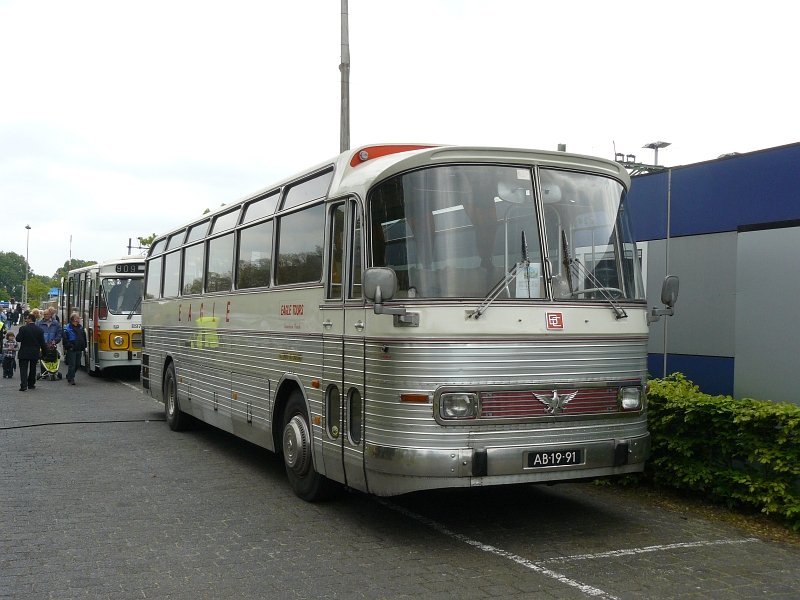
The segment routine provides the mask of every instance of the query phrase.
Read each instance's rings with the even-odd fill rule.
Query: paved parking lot
[[[17,381],[2,380],[0,391],[0,598],[366,598],[370,599],[489,598],[800,598],[800,546],[775,542],[691,512],[661,508],[635,494],[584,484],[428,492],[384,499],[346,492],[327,503],[309,504],[294,497],[285,479],[281,462],[270,453],[206,426],[184,433],[172,433],[163,422],[163,407],[142,395],[134,376],[125,373],[118,379],[93,379],[80,372],[75,388],[60,382],[40,382],[34,392],[19,393]]]

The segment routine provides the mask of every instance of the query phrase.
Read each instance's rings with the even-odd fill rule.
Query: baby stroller
[[[37,379],[45,379],[53,381],[62,379],[62,373],[59,372],[60,362],[60,353],[59,353],[55,342],[49,342],[41,359],[42,371],[37,377]]]

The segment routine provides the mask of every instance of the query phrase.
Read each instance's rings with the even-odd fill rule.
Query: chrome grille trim
[[[578,389],[573,388],[557,389],[551,387],[528,391],[507,391],[495,392],[487,391],[479,393],[480,407],[480,413],[479,418],[521,418],[543,416],[553,416],[548,410],[548,406],[537,398],[537,394],[541,396],[549,396],[555,392],[560,395],[574,396],[558,411],[557,415],[589,415],[606,414],[618,412],[618,403],[619,387],[586,388]]]
[[[436,390],[433,401],[435,418],[439,424],[449,426],[462,426],[513,423],[532,423],[544,420],[548,422],[605,418],[624,415],[642,415],[643,410],[635,411],[622,410],[618,400],[620,388],[627,387],[641,387],[641,381],[635,380],[620,381],[591,383],[577,386],[573,383],[536,384],[528,386],[480,386],[479,388],[463,386],[443,386]],[[442,418],[439,412],[439,398],[443,393],[477,393],[479,400],[479,415],[474,419],[451,420]],[[571,397],[567,402],[562,402],[554,412],[546,401],[554,394]]]

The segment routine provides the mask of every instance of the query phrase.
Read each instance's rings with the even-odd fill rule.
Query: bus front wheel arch
[[[296,388],[290,392],[282,414],[281,425],[280,452],[282,456],[288,480],[295,494],[302,499],[311,502],[327,499],[335,489],[334,483],[316,471],[313,458],[313,445],[312,434],[303,393]]]

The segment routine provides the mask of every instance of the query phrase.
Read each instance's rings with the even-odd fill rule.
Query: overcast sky
[[[70,258],[100,260],[126,255],[129,238],[164,232],[339,153],[340,51],[340,0],[191,0],[123,1],[0,0],[0,250],[26,255],[26,224],[30,225],[29,261],[35,274],[51,275]],[[613,158],[615,150],[652,163],[654,153],[641,146],[659,139],[673,144],[659,152],[659,164],[674,166],[712,159],[729,152],[747,152],[799,141],[797,41],[798,4],[768,0],[629,2],[506,0],[350,0],[351,104],[351,147],[379,142],[418,142],[554,149],[563,142],[568,150]]]

